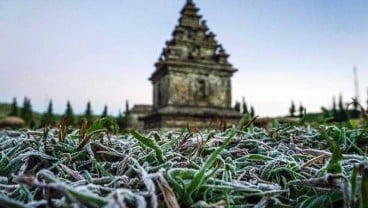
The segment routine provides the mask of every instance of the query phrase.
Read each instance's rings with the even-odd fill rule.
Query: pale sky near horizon
[[[64,1],[36,0],[0,0],[0,102],[10,102],[14,96],[22,103],[24,96],[31,98],[33,109],[39,112],[45,111],[49,99],[53,100],[55,112],[63,113],[69,99],[76,113],[82,113],[85,109],[86,103],[90,100],[95,113],[100,114],[105,103],[109,106],[109,111],[114,114],[125,108],[125,100],[129,100],[130,106],[137,104],[152,104],[152,88],[148,78],[154,70],[154,64],[159,56],[166,40],[170,39],[185,0],[120,0],[98,1],[68,0]],[[248,104],[253,105],[258,115],[265,116],[287,115],[291,100],[298,104],[302,102],[309,112],[320,111],[321,106],[330,107],[332,98],[342,92],[346,103],[354,96],[353,73],[353,65],[358,68],[361,101],[366,107],[368,80],[368,1],[364,0],[256,0],[194,0],[210,29],[217,35],[217,39],[231,56],[229,60],[239,71],[235,73],[232,82],[233,103],[244,96]]]

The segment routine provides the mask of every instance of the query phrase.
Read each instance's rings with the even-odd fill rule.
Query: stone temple
[[[152,83],[153,87],[153,104],[151,107],[144,105],[137,105],[132,108],[128,115],[128,125],[132,128],[142,128],[146,130],[163,129],[179,129],[185,127],[203,128],[221,124],[227,126],[237,123],[241,117],[240,113],[233,109],[231,105],[231,78],[233,73],[237,71],[228,61],[229,56],[215,38],[215,34],[208,29],[206,22],[198,13],[199,9],[195,5],[192,0],[187,0],[185,5],[181,11],[181,15],[179,19],[178,24],[173,31],[171,40],[167,41],[162,53],[155,65],[155,70],[151,75],[149,79]]]

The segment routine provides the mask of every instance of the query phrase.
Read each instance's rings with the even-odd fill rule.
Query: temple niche
[[[143,126],[145,130],[164,129],[178,129],[189,126],[199,128],[220,122],[228,126],[237,122],[241,115],[231,107],[231,78],[233,73],[237,71],[228,61],[229,56],[221,45],[216,41],[214,33],[209,30],[206,23],[198,13],[199,9],[195,5],[192,0],[187,0],[185,5],[182,10],[178,25],[174,29],[171,40],[167,41],[155,66],[155,70],[149,78],[153,86],[153,102],[152,111],[148,112],[139,119],[143,122]]]

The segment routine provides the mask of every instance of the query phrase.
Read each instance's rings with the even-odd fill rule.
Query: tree
[[[252,117],[256,116],[255,115],[255,110],[253,106],[251,106],[250,111],[251,118]]]
[[[305,107],[301,104],[303,103],[300,103],[299,107],[298,111],[299,109],[299,117],[303,117],[305,109]]]
[[[103,118],[108,116],[108,109],[107,105],[105,105],[102,113],[101,118]]]
[[[33,116],[32,108],[30,99],[26,97],[25,97],[23,102],[23,106],[21,110],[21,117],[25,122],[26,126],[33,128],[35,123]]]
[[[337,109],[336,98],[337,97],[333,96],[332,101],[332,114],[333,120],[335,120],[339,117],[339,113]]]
[[[234,108],[237,112],[241,112],[240,106],[240,102],[236,101]]]
[[[295,116],[296,108],[293,100],[291,103],[291,106],[289,110],[290,116],[293,117]]]
[[[118,125],[120,130],[126,129],[127,125],[126,113],[124,116],[124,114],[120,112],[120,111],[119,109],[119,114],[117,118],[116,119]]]
[[[337,111],[336,98],[334,95],[333,100],[332,110],[335,114]]]
[[[339,104],[338,102],[339,111],[344,112],[345,110],[343,101],[343,97],[341,93],[340,92],[339,99]]]
[[[335,120],[339,122],[344,121],[348,120],[347,119],[347,115],[344,105],[343,101],[343,97],[341,93],[340,93],[339,97],[338,108],[339,108],[337,113],[336,114]]]
[[[125,107],[125,114],[126,116],[129,112],[129,102],[130,101],[126,100]]]
[[[47,110],[42,116],[41,119],[40,127],[45,127],[51,125],[51,126],[55,126],[56,124],[55,117],[53,113],[53,107],[52,100],[50,100],[49,103]]]
[[[245,103],[245,99],[243,96],[242,101],[242,106],[243,114],[249,114],[248,108],[246,102]]]
[[[359,105],[357,98],[353,98],[353,103],[352,101],[353,109],[352,111],[349,111],[351,115],[352,118],[359,118],[360,114]]]
[[[67,125],[71,125],[71,126],[75,125],[75,118],[74,114],[70,101],[67,101],[67,105],[66,110],[64,114],[64,116],[66,120]]]
[[[93,122],[93,114],[91,104],[90,100],[89,102],[88,100],[86,110],[84,116],[87,120],[88,124],[94,123]]]
[[[330,113],[330,111],[326,109],[328,108],[323,107],[321,107],[322,113],[323,111],[323,115],[326,119],[327,118],[331,116]]]
[[[13,101],[11,107],[11,113],[10,111],[9,116],[19,116],[19,111],[16,98],[14,96]]]

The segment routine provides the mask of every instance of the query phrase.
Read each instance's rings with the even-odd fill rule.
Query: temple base
[[[168,107],[161,108],[141,118],[144,123],[144,130],[148,131],[157,130],[180,130],[187,127],[197,129],[212,129],[216,128],[219,129],[223,129],[231,126],[238,123],[241,117],[240,113],[232,109],[222,108],[213,108],[207,107],[203,108],[183,106],[166,106]]]

